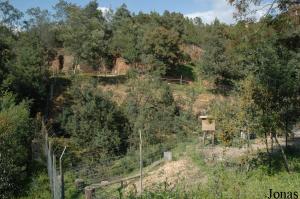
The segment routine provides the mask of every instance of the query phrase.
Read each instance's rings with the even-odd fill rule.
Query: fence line
[[[92,189],[94,189],[93,185],[99,186],[99,182],[103,182],[109,180],[111,184],[121,183],[121,187],[123,187],[123,182],[129,182],[138,177],[140,177],[140,174],[132,176],[125,177],[123,172],[118,172],[118,168],[111,178],[106,172],[113,165],[114,161],[119,160],[128,156],[120,156],[115,157],[111,158],[101,159],[96,158],[95,161],[85,164],[80,164],[74,167],[69,168],[71,172],[75,172],[78,180],[83,180],[84,185],[92,185]],[[65,148],[60,156],[57,155],[53,144],[49,138],[48,131],[45,124],[42,119],[42,125],[41,132],[43,136],[43,152],[46,158],[47,170],[49,181],[52,199],[64,199],[64,183],[62,163],[62,158],[64,154],[66,147]],[[150,162],[151,166],[148,167],[153,169],[152,165],[156,166],[161,163],[162,153],[163,149],[159,149],[146,154],[146,156],[149,156],[148,165]],[[59,158],[59,167],[57,167],[57,158]],[[133,162],[137,161],[137,159],[133,158]],[[156,156],[157,153],[160,157]],[[137,154],[131,154],[134,156]],[[128,161],[125,158],[124,161]],[[92,155],[90,154],[87,153],[87,155]],[[154,155],[156,157],[151,157]],[[80,178],[84,177],[85,179]]]
[[[104,194],[105,192],[104,188],[111,185],[120,184],[120,187],[116,190],[121,194],[122,190],[129,185],[132,184],[135,186],[134,184],[134,180],[140,178],[141,176],[141,172],[137,174],[131,175],[126,177],[124,176],[114,176],[101,182],[100,178],[97,183],[90,183],[92,184],[86,186],[84,190],[85,190],[85,198],[90,199],[99,198],[96,196],[100,196],[97,194]],[[144,170],[143,175],[143,176],[147,176],[150,171],[154,168],[166,161],[171,161],[170,157],[166,157],[165,152],[163,156],[158,160],[154,161]],[[101,192],[99,192],[95,191],[97,190]],[[122,198],[121,196],[119,197]],[[117,197],[112,197],[115,198]]]
[[[140,173],[127,177],[120,178],[114,179],[114,177],[111,178],[113,179],[105,183],[96,183],[89,186],[89,187],[98,188],[107,186],[123,182],[132,180],[140,177]],[[149,172],[155,167],[159,165],[163,162],[165,161],[162,159],[157,161],[156,161],[151,164],[151,165],[146,168],[148,169],[144,171],[143,175],[146,176],[147,176],[148,171]]]
[[[60,161],[60,169],[58,172],[56,161],[56,156],[54,152],[53,153],[53,149],[51,141],[49,141],[48,137],[48,133],[46,128],[44,122],[42,122],[42,132],[45,138],[44,149],[44,151],[46,158],[48,175],[49,179],[51,193],[51,197],[54,199],[64,199],[64,182],[62,166],[62,161],[61,161],[65,148],[61,156]]]

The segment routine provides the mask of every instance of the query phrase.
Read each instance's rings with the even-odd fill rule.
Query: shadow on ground
[[[266,168],[268,172],[268,173],[273,174],[282,171],[286,171],[283,156],[278,146],[275,145],[273,150],[274,151],[269,154],[266,152],[262,152],[258,153],[257,157],[252,159],[250,162],[251,168],[262,167]],[[292,172],[300,172],[300,147],[299,149],[300,138],[295,138],[288,144],[290,145],[286,148],[283,147],[285,153],[288,160],[289,167]],[[294,145],[293,143],[298,143],[298,145]]]
[[[172,70],[168,70],[166,73],[166,77],[170,77],[178,79],[180,79],[182,75],[182,78],[187,81],[194,81],[195,79],[195,75],[193,69],[193,67],[189,65],[181,65],[179,66],[174,67],[176,68],[172,68]]]
[[[99,83],[106,85],[107,84],[111,84],[109,85],[116,84],[121,84],[125,83],[127,79],[127,75],[123,75],[111,76],[95,76],[97,75],[93,76],[93,79]]]

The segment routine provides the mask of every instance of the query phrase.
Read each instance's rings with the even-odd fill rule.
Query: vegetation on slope
[[[270,185],[279,190],[297,189],[298,165],[299,157],[289,151],[289,146],[283,148],[276,137],[283,135],[288,139],[292,134],[291,129],[299,120],[300,109],[299,18],[293,12],[299,10],[299,6],[292,1],[278,1],[279,11],[277,15],[266,15],[257,22],[244,18],[232,26],[222,23],[216,19],[212,24],[204,24],[199,17],[191,21],[179,13],[131,13],[124,4],[114,12],[101,13],[97,1],[92,1],[83,7],[61,0],[55,6],[55,14],[34,7],[27,11],[25,17],[7,1],[0,1],[1,22],[0,27],[0,163],[0,188],[1,198],[12,198],[23,194],[29,197],[49,197],[49,192],[39,193],[36,183],[43,183],[43,189],[48,189],[44,172],[33,174],[31,168],[37,164],[30,156],[32,139],[37,137],[40,129],[40,119],[34,119],[42,114],[50,130],[51,139],[58,150],[64,145],[68,145],[68,158],[65,164],[68,197],[81,197],[70,184],[75,178],[68,164],[86,171],[92,167],[99,170],[106,168],[108,173],[98,173],[102,179],[112,175],[127,174],[134,171],[139,138],[138,133],[142,131],[146,151],[159,152],[176,148],[177,143],[201,134],[197,114],[209,114],[215,117],[217,124],[217,142],[224,146],[233,146],[235,139],[240,138],[240,132],[255,133],[266,140],[266,154],[253,170],[246,171],[237,166],[215,165],[215,169],[210,169],[204,164],[199,165],[210,177],[209,183],[198,190],[179,188],[175,193],[169,190],[149,191],[146,197],[202,197],[213,198],[218,197],[233,198],[262,196]],[[125,78],[117,81],[118,77],[109,79],[84,75],[82,81],[76,72],[73,77],[68,74],[50,78],[50,66],[62,47],[74,56],[73,68],[75,72],[78,65],[85,64],[97,70],[110,69],[118,58],[124,58],[131,68]],[[204,90],[209,93],[225,95],[220,101],[218,97],[208,106],[195,111],[195,102]],[[111,93],[98,88],[117,83],[124,85],[126,96],[122,102],[112,100]],[[192,60],[182,49],[182,45],[193,45],[204,49],[200,60]],[[253,1],[229,1],[238,7],[239,17],[243,17]],[[188,81],[189,85],[176,85],[164,82],[161,77],[182,77]],[[268,145],[269,133],[280,149],[283,159],[278,159],[277,154]],[[113,155],[109,165],[102,165],[101,161],[96,161]],[[158,156],[149,153],[144,160],[148,163]],[[204,160],[190,151],[186,151],[196,161]],[[202,83],[208,81],[211,86],[204,89]],[[255,159],[246,158],[247,165],[252,164]],[[32,177],[29,188],[23,185]],[[286,170],[292,174],[285,173],[279,165],[284,165]],[[256,179],[260,179],[264,186],[260,186]],[[254,190],[258,190],[257,195],[253,195]],[[182,101],[178,100],[178,95],[182,97]]]

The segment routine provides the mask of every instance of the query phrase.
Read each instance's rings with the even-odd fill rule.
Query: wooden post
[[[180,83],[182,86],[182,76],[181,74]]]
[[[139,149],[140,147],[140,192],[141,196],[143,192],[142,180],[143,176],[142,178],[142,170],[143,164],[142,160],[143,162],[142,157],[142,137],[141,130],[139,130],[140,143],[139,147],[140,145]]]
[[[203,134],[203,146],[205,146],[206,133],[206,131],[204,131]]]
[[[93,187],[88,187],[90,186],[86,187],[85,188],[85,199],[93,199],[95,195],[95,188]]]

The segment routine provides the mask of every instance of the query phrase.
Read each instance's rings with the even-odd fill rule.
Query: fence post
[[[61,194],[60,198],[63,199],[65,198],[64,191],[64,176],[62,164],[62,158],[65,152],[66,148],[66,146],[65,146],[63,151],[61,155],[59,160],[60,172],[60,182]]]
[[[45,157],[47,157],[49,148],[48,143],[49,143],[48,140],[48,134],[46,130],[45,123],[44,125],[44,120],[42,120],[42,124],[41,128],[42,134],[45,138],[45,142],[44,145],[45,143],[44,147],[45,145],[44,149],[44,153]]]
[[[85,187],[85,199],[93,199],[95,194],[95,188],[93,187],[87,186],[89,187]]]
[[[53,199],[54,197],[54,191],[53,174],[53,170],[52,153],[52,145],[50,141],[47,144],[46,142],[47,150],[47,161],[48,175],[50,183],[51,193]],[[47,139],[48,141],[48,137],[47,135]]]
[[[182,76],[181,74],[180,83],[182,86]]]
[[[54,199],[56,199],[56,191],[57,193],[56,186],[57,182],[56,169],[56,158],[54,154],[53,153],[52,160],[52,176],[51,176],[53,183],[53,191]]]

